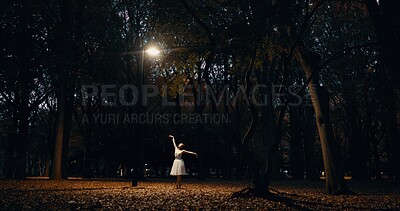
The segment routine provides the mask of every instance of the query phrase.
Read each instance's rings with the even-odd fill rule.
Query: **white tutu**
[[[185,150],[180,150],[179,148],[175,147],[175,151],[174,156],[175,154],[175,159],[172,166],[171,170],[170,175],[174,176],[183,175],[188,175],[186,171],[184,162],[182,158],[181,157]]]
[[[173,163],[171,170],[170,175],[174,176],[181,175],[188,175],[188,173],[186,171],[184,162],[182,158],[176,158]]]

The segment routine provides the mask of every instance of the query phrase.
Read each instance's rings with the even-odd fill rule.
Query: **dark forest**
[[[64,181],[76,177],[84,180],[111,179],[134,181],[171,180],[170,171],[173,160],[174,146],[168,136],[172,135],[188,149],[196,152],[198,156],[183,155],[188,175],[183,178],[194,183],[212,180],[237,182],[250,181],[248,187],[234,195],[272,196],[271,184],[278,181],[324,182],[323,192],[329,195],[356,194],[349,182],[389,181],[397,182],[400,178],[400,62],[400,2],[388,0],[203,0],[199,1],[189,0],[2,0],[0,10],[0,175],[3,181],[27,181],[42,178],[47,181]]]

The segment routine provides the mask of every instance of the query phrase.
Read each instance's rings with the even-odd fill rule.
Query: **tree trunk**
[[[400,180],[400,137],[399,129],[397,121],[396,105],[394,99],[393,92],[391,89],[387,89],[384,94],[385,101],[386,107],[387,105],[387,110],[386,114],[387,114],[389,146],[390,146],[389,155],[389,165],[391,166],[392,172],[389,173],[394,176],[395,179]]]
[[[284,119],[288,105],[288,103],[284,103],[286,99],[285,100],[284,89],[288,86],[289,72],[289,66],[290,58],[286,54],[282,54],[283,62],[280,67],[283,74],[283,77],[279,91],[280,96],[281,94],[280,100],[281,104],[279,105],[280,107],[275,126],[275,133],[274,142],[270,150],[271,152],[268,156],[269,165],[268,172],[268,176],[271,180],[278,179],[282,179],[284,175],[280,172],[282,165],[282,157],[279,151],[279,145],[281,144],[283,131],[283,125]],[[290,95],[285,97],[289,97],[288,101],[292,100]],[[271,67],[271,72],[273,69]],[[273,67],[273,65],[270,66]]]
[[[313,117],[314,113],[312,107],[308,105],[308,102],[306,102],[305,111],[304,123],[303,132],[304,147],[305,153],[306,178],[309,179],[314,180],[318,180],[319,178],[317,164],[315,157],[315,146],[314,148],[315,140],[315,126],[313,123]]]
[[[29,106],[29,97],[28,80],[25,72],[25,75],[21,75],[21,99],[19,107],[19,125],[17,138],[16,153],[17,151],[16,158],[16,169],[14,178],[20,180],[24,180],[26,176],[26,163],[27,149],[29,133],[29,113],[30,115]],[[24,64],[22,68],[27,68]]]
[[[91,178],[91,157],[92,133],[92,128],[94,123],[93,118],[93,103],[92,99],[88,98],[87,102],[87,106],[86,110],[87,110],[86,114],[88,119],[88,121],[85,126],[86,126],[85,134],[84,139],[84,154],[83,158],[82,175],[85,178]]]
[[[65,108],[66,104],[67,92],[67,82],[61,77],[59,78],[60,82],[60,87],[57,104],[56,130],[56,134],[54,147],[52,165],[52,169],[50,178],[56,180],[61,180],[62,178],[62,152],[63,146],[64,128]]]
[[[266,86],[259,89],[261,96],[266,96],[265,103],[261,108],[261,124],[260,124],[262,136],[261,141],[256,148],[254,152],[253,168],[253,180],[254,190],[256,195],[264,196],[269,194],[269,187],[270,181],[272,174],[272,159],[274,154],[273,147],[276,140],[274,131],[275,125],[275,116],[273,108],[274,99],[272,93],[272,68],[269,72],[266,64],[264,64],[264,70],[258,72],[257,76],[259,84],[265,85]],[[252,104],[251,99],[249,99],[251,106]],[[258,114],[259,113],[254,113],[253,115]]]
[[[6,149],[5,156],[4,168],[3,170],[5,175],[7,179],[12,179],[15,171],[14,163],[16,154],[16,147],[17,137],[18,117],[18,113],[17,109],[14,109],[13,113],[12,124],[12,131],[9,133],[7,135]],[[18,96],[15,97],[18,98]]]
[[[51,159],[46,159],[45,167],[43,176],[45,177],[49,177],[50,175],[51,161]]]
[[[324,163],[326,179],[326,192],[329,194],[335,194],[348,193],[349,191],[344,180],[344,175],[340,159],[339,144],[334,138],[329,112],[329,98],[327,90],[319,85],[319,82],[315,76],[308,85],[308,89],[314,109],[316,118],[316,123],[320,139]],[[313,71],[317,71],[319,56],[311,54],[311,52],[307,52],[301,47],[299,46],[294,49],[294,55],[304,70],[306,77],[309,77]]]
[[[68,152],[70,137],[71,126],[72,120],[72,116],[74,104],[74,88],[72,84],[73,83],[69,83],[68,88],[67,100],[65,110],[64,128],[62,152],[62,178],[67,179],[68,175]]]
[[[382,170],[381,157],[379,151],[379,144],[377,138],[374,136],[373,135],[371,142],[372,142],[373,150],[374,163],[375,165],[374,172],[375,178],[379,180],[382,179],[381,170]]]
[[[367,139],[363,136],[361,129],[361,123],[359,120],[360,117],[354,103],[350,102],[349,108],[347,108],[347,115],[349,120],[351,133],[349,143],[350,141],[350,154],[352,174],[352,178],[358,180],[364,180],[368,178],[367,163],[369,143]]]
[[[57,118],[55,117],[57,113],[52,110],[51,113],[49,121],[49,126],[47,132],[47,150],[50,152],[46,160],[44,175],[45,177],[49,177],[51,176],[52,162],[54,154],[53,151],[55,143],[54,139],[55,141],[56,123],[52,120]]]
[[[206,137],[204,137],[204,125],[200,123],[197,123],[197,143],[199,146],[199,156],[200,154],[198,161],[198,178],[200,179],[204,179],[209,176],[209,169],[207,165],[206,158],[207,153],[208,141]]]
[[[271,150],[273,148],[273,144],[276,140],[274,134],[274,114],[273,110],[272,99],[271,86],[269,86],[268,90],[268,94],[269,101],[265,107],[265,112],[263,112],[262,122],[261,126],[263,131],[261,147],[254,153],[256,157],[255,162],[255,170],[253,173],[253,183],[255,187],[255,193],[262,196],[269,194],[269,186],[272,174],[272,162],[275,151]]]
[[[231,151],[232,141],[233,137],[231,136],[232,134],[229,135],[229,131],[228,126],[224,124],[224,129],[222,133],[224,133],[224,136],[228,136],[225,139],[225,143],[223,146],[223,152],[224,150],[223,156],[224,160],[223,161],[223,178],[226,179],[230,179],[232,175],[231,174]],[[228,74],[230,67],[227,56],[226,54],[223,59],[224,63],[224,78],[223,76],[224,81],[224,85],[225,87],[229,87],[229,81]],[[229,116],[229,105],[227,96],[225,93],[221,93],[223,96],[224,102],[223,100],[224,106],[224,115]]]
[[[303,147],[299,116],[299,109],[295,108],[298,106],[289,106],[290,124],[290,132],[291,136],[290,145],[290,163],[292,171],[292,175],[294,179],[304,179],[304,168]]]
[[[27,77],[26,72],[27,70],[25,65],[22,65],[21,69],[22,68],[21,72],[26,74],[20,74],[19,89],[16,99],[18,103],[17,109],[13,114],[13,127],[15,131],[10,135],[9,142],[6,153],[7,159],[5,166],[6,177],[14,179],[21,180],[25,179],[26,175],[26,156],[29,133],[29,95]]]
[[[391,147],[391,163],[393,168],[393,174],[397,179],[400,178],[400,168],[398,164],[400,161],[400,148],[399,129],[397,125],[395,101],[392,99],[387,99],[389,94],[389,98],[393,98],[396,96],[398,102],[400,102],[400,62],[398,58],[400,58],[400,33],[397,31],[400,26],[400,19],[398,15],[398,12],[400,8],[400,2],[391,0],[380,0],[379,2],[374,0],[363,0],[366,6],[373,22],[378,41],[380,45],[380,56],[381,54],[380,62],[385,71],[388,84],[392,90],[386,91],[385,96],[388,101],[393,101],[388,104],[388,113],[395,116],[389,116],[389,128]]]
[[[19,24],[17,29],[21,31],[21,36],[16,36],[18,43],[15,50],[19,61],[16,71],[18,71],[17,90],[15,90],[15,94],[13,118],[13,128],[15,131],[12,135],[11,141],[14,142],[9,144],[8,163],[6,163],[7,169],[6,173],[10,179],[11,178],[21,180],[25,179],[26,175],[26,157],[29,133],[29,118],[30,114],[29,103],[29,98],[30,90],[29,88],[31,77],[30,71],[32,58],[32,50],[34,41],[32,38],[32,31],[29,27],[32,21],[32,8],[25,2],[20,2],[21,4],[18,10],[20,14],[18,18]]]
[[[241,134],[240,132],[242,128],[240,122],[241,124],[241,118],[240,114],[236,113],[236,120],[231,130],[233,140],[233,144],[235,147],[237,151],[236,155],[235,164],[234,164],[236,168],[235,177],[235,179],[241,179],[244,171],[243,169],[243,165],[245,162],[242,144]]]
[[[368,162],[367,163],[367,167],[368,179],[371,179],[372,176],[376,176],[374,175],[373,174],[373,170],[371,167],[373,166],[372,162],[373,164],[373,140],[372,136],[376,133],[372,132],[374,131],[372,123],[371,114],[371,107],[369,103],[366,106],[366,113],[364,127],[364,136],[368,142],[366,158]],[[369,101],[366,96],[365,98],[366,98],[365,102],[369,102]]]

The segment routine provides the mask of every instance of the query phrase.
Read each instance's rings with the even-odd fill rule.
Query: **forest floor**
[[[315,182],[305,181],[280,181],[271,183],[271,192],[275,196],[266,198],[256,197],[232,197],[233,193],[250,186],[249,181],[239,180],[226,181],[221,179],[200,180],[184,178],[184,184],[182,189],[175,189],[174,182],[171,177],[170,179],[147,179],[139,183],[137,187],[131,187],[130,181],[114,179],[103,179],[81,180],[77,179],[58,181],[31,179],[23,181],[16,181],[0,180],[0,210],[81,210],[126,210],[139,209],[188,210],[208,209],[227,210],[258,209],[289,210],[379,210],[385,209],[394,210],[400,210],[400,184],[389,181],[368,181],[362,182],[348,181],[349,186],[357,195],[330,196],[324,193],[324,181]]]

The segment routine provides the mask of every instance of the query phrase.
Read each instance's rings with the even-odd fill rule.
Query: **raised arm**
[[[169,135],[170,138],[172,138],[172,143],[173,141],[174,148],[178,148],[177,147],[176,143],[174,137],[175,136]]]

